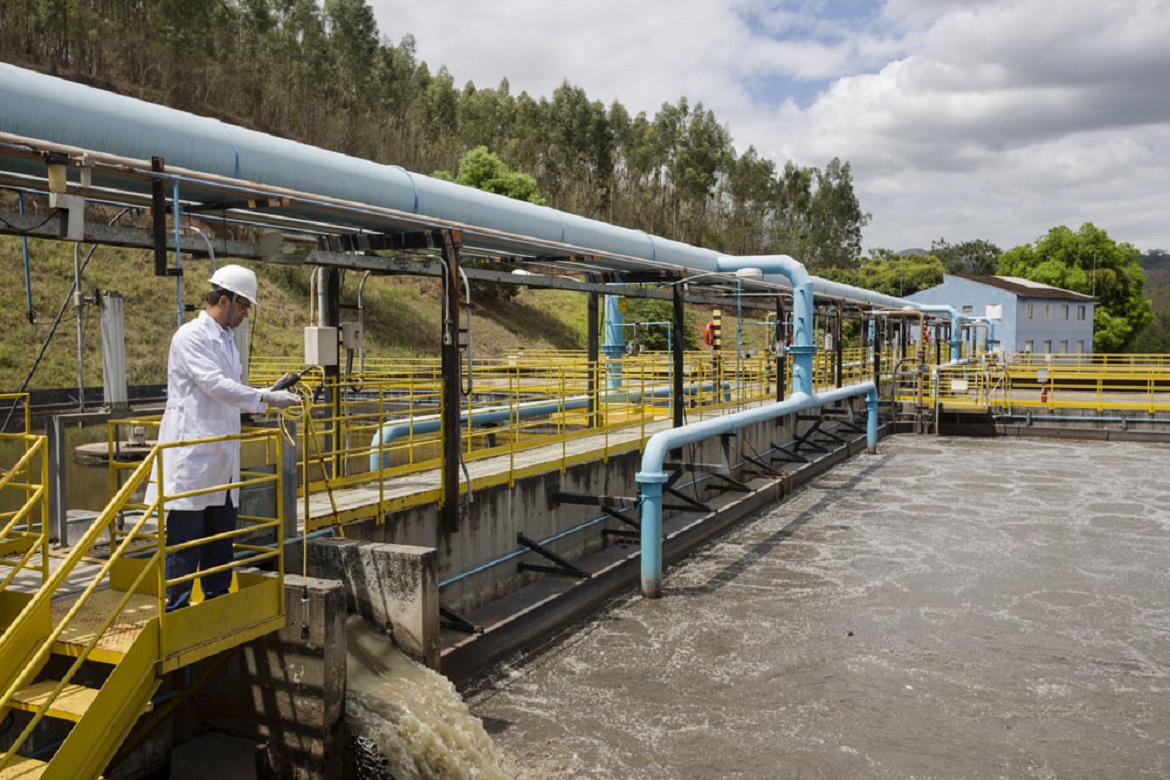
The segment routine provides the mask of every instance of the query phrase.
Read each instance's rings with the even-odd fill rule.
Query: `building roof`
[[[1032,298],[1046,298],[1085,301],[1094,301],[1093,296],[1087,295],[1064,289],[1017,277],[972,275],[956,275],[960,278],[994,287],[1008,291],[1021,297]]]

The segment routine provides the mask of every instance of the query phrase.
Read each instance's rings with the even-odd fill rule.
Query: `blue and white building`
[[[941,284],[905,297],[915,302],[950,305],[958,312],[974,316],[984,316],[996,321],[995,333],[999,349],[1008,352],[1027,352],[1041,354],[1087,354],[1093,352],[1094,298],[1090,296],[1016,277],[990,276],[963,276],[946,274]]]

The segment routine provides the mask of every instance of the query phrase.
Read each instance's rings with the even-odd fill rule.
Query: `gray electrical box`
[[[338,329],[334,327],[323,327],[311,326],[305,328],[305,365],[324,366],[338,366]]]
[[[341,332],[341,343],[342,347],[348,350],[356,350],[360,348],[362,337],[362,328],[360,323],[356,321],[347,321],[340,324]]]

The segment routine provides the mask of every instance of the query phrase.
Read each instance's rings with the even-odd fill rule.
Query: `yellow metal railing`
[[[598,452],[608,453],[616,441],[627,447],[632,438],[647,438],[647,426],[671,418],[673,362],[669,353],[652,352],[589,363],[585,352],[517,351],[501,358],[474,361],[471,378],[461,377],[463,387],[472,390],[461,402],[461,456],[464,462],[508,454],[511,483],[522,451],[559,444],[562,468],[568,464],[573,440],[587,436],[599,436]],[[441,466],[442,375],[439,360],[416,358],[381,362],[366,360],[365,369],[326,383],[314,377],[307,379],[310,413],[296,433],[300,460],[308,453],[307,476],[310,494],[377,481],[381,494],[388,479]],[[684,417],[688,422],[776,399],[776,356],[764,351],[733,353],[704,350],[683,355]],[[841,354],[841,385],[872,378],[873,369],[867,350],[852,347]],[[814,389],[820,391],[837,385],[837,357],[835,352],[820,352],[814,359]],[[249,373],[255,385],[269,383],[287,371],[302,368],[275,359],[259,358],[253,359]],[[792,360],[788,360],[784,386],[790,389]]]
[[[927,402],[952,408],[977,407],[999,411],[1075,409],[1097,411],[1134,411],[1152,414],[1170,411],[1170,363],[1164,356],[1094,355],[1052,355],[1037,359],[1028,353],[1019,353],[1002,363],[994,356],[983,356],[964,365],[941,367],[931,373]]]
[[[22,445],[23,452],[14,463],[0,470],[0,506],[10,507],[0,512],[0,592],[4,591],[22,571],[38,571],[42,582],[48,577],[48,543],[46,486],[48,481],[48,465],[46,436],[29,434],[30,412],[27,394],[0,394],[0,409],[7,403],[23,405],[23,425],[20,433],[0,433],[0,441]]]
[[[0,657],[6,668],[0,675],[0,712],[7,708],[20,690],[30,684],[54,652],[54,646],[83,611],[94,605],[93,595],[107,585],[117,596],[97,623],[91,617],[86,624],[88,643],[70,653],[75,661],[39,702],[33,716],[0,759],[0,770],[16,758],[19,749],[80,669],[94,654],[104,636],[138,594],[154,595],[156,604],[158,647],[148,655],[151,663],[162,663],[165,672],[167,659],[181,659],[191,646],[192,636],[183,630],[167,631],[171,619],[165,612],[166,587],[213,572],[274,562],[276,602],[266,599],[262,607],[271,619],[283,615],[283,546],[280,531],[280,448],[276,444],[278,431],[265,430],[198,441],[203,442],[238,440],[242,446],[259,445],[272,454],[273,473],[247,473],[236,483],[169,496],[161,495],[148,505],[134,500],[152,478],[162,483],[161,452],[166,448],[188,446],[197,442],[155,446],[121,483],[110,502],[35,593],[5,601],[6,625],[0,640]],[[215,491],[264,484],[274,485],[277,511],[274,518],[241,517],[245,527],[183,545],[168,545],[161,524],[155,523],[166,500]],[[170,552],[225,538],[241,539],[234,546],[246,554],[227,565],[167,581],[162,563]],[[86,576],[87,584],[62,616],[49,618],[52,599],[83,561],[99,564],[97,572]],[[255,532],[271,531],[275,538],[269,543],[255,540]],[[233,626],[230,622],[214,627],[218,633],[230,634]],[[108,552],[100,552],[102,536],[110,536]],[[194,640],[206,647],[215,637],[200,636]],[[257,615],[246,615],[241,618],[256,623]],[[139,425],[150,421],[119,421]]]

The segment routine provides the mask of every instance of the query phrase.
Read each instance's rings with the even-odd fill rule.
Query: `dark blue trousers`
[[[166,530],[167,546],[175,545],[235,530],[238,514],[229,494],[224,505],[197,510],[172,510],[167,513]],[[229,538],[170,553],[166,556],[165,575],[167,580],[230,563],[233,555],[233,540]],[[200,581],[205,600],[227,593],[231,584],[232,573],[230,569],[201,577]],[[167,588],[167,612],[185,606],[190,602],[194,579]]]

